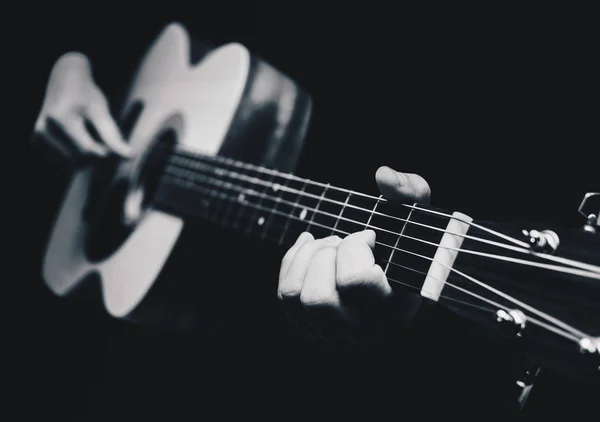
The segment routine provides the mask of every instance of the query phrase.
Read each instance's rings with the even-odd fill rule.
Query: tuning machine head
[[[584,230],[595,234],[600,226],[600,192],[589,192],[585,194],[585,195],[578,209],[578,211],[585,219],[584,227],[583,228]]]
[[[592,338],[587,337],[583,338],[579,341],[579,349],[581,354],[590,357],[594,359],[593,364],[598,372],[600,372],[600,337]]]

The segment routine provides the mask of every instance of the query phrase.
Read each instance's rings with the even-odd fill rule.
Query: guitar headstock
[[[600,234],[598,228],[600,212],[600,192],[586,195],[578,211],[586,218],[579,230],[535,224],[527,227],[508,223],[473,222],[465,236],[440,302],[452,310],[483,325],[493,334],[511,337],[521,350],[537,363],[554,368],[569,375],[600,384]]]

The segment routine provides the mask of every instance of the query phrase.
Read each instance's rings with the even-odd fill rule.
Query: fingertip
[[[374,230],[370,229],[367,229],[362,232],[362,233],[370,247],[373,247],[375,243],[376,237],[376,233]]]
[[[386,277],[385,272],[382,267],[378,264],[374,264],[374,270],[375,272],[380,274],[384,276],[382,277]]]
[[[322,239],[322,243],[323,241],[325,245],[333,245],[337,246],[342,241],[341,237],[336,235],[332,235]]]
[[[399,184],[406,184],[406,177],[403,173],[397,172],[391,168],[387,166],[381,166],[376,172],[375,178],[379,186],[383,185],[393,187]],[[404,180],[401,180],[400,177],[403,177]]]
[[[426,204],[430,203],[431,190],[426,180],[421,175],[410,173],[404,173],[396,171],[387,166],[383,166],[378,169],[376,173],[376,180],[382,194],[388,199],[401,202],[416,202]]]
[[[381,288],[383,293],[386,294],[390,294],[392,293],[392,289],[387,280],[387,277],[385,272],[382,267],[378,264],[374,264],[373,269],[375,276],[381,283]]]
[[[368,236],[376,237],[374,236],[376,236],[376,232],[372,229],[366,229],[362,232],[364,233]]]
[[[307,241],[312,240],[314,239],[312,234],[310,232],[306,232],[306,231],[302,233],[301,233],[297,239],[295,243],[295,245],[299,245],[304,243]]]
[[[90,155],[95,155],[101,157],[106,157],[109,153],[109,149],[102,146],[103,145],[95,144],[90,144],[84,154],[86,153]]]
[[[118,147],[114,149],[114,151],[124,158],[132,158],[133,154],[133,150],[129,145],[124,142],[120,142]]]

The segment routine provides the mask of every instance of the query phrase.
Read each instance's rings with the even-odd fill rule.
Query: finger
[[[287,251],[282,260],[279,276],[279,282],[281,282],[283,278],[287,273],[290,265],[301,246],[308,241],[314,240],[314,237],[308,232],[303,232],[297,239],[293,246]]]
[[[338,313],[344,313],[337,289],[336,284],[336,260],[337,255],[336,248],[332,247],[323,247],[314,253],[313,259],[309,263],[303,283],[300,296],[302,306],[310,312],[330,318]]]
[[[34,138],[38,139],[42,139],[44,140],[39,140],[35,143],[39,145],[44,145],[45,147],[49,147],[53,152],[57,153],[62,158],[67,158],[71,156],[69,149],[65,146],[57,139],[48,133],[40,134]]]
[[[65,132],[72,141],[74,146],[81,154],[86,155],[106,156],[108,153],[108,148],[97,143],[87,131],[84,124],[84,121],[79,119],[74,119],[61,125],[62,130]]]
[[[423,204],[430,204],[431,190],[428,184],[424,178],[416,174],[398,172],[388,167],[384,166],[378,169],[376,173],[376,180],[382,194],[389,200],[401,202],[415,202]]]
[[[321,342],[330,347],[357,344],[351,333],[359,327],[359,321],[352,311],[346,307],[340,298],[336,283],[336,266],[337,254],[336,247],[326,246],[316,251],[308,267],[300,296],[300,302],[311,322],[310,326]]]
[[[302,245],[296,253],[292,261],[289,265],[287,272],[283,277],[279,285],[278,293],[280,298],[286,300],[294,300],[299,298],[305,276],[311,259],[316,251],[325,246],[337,246],[341,240],[338,236],[332,236],[327,238],[307,242]]]
[[[52,132],[45,123],[46,119],[40,119],[35,123],[32,139],[33,146],[38,149],[49,150],[64,159],[69,157],[72,153],[68,146],[63,144]]]
[[[378,297],[385,297],[391,295],[391,288],[383,271],[380,266],[375,264],[375,259],[373,253],[373,249],[375,245],[375,232],[371,230],[364,230],[350,235],[343,239],[338,247],[336,267],[336,280],[338,289],[342,292],[348,292],[352,294],[359,294],[364,291],[368,295],[374,294]]]
[[[95,102],[92,106],[88,107],[85,113],[85,117],[92,123],[100,138],[112,151],[124,157],[129,157],[131,154],[131,148],[124,140],[116,123],[111,114],[108,106],[105,100]]]
[[[86,153],[77,144],[77,140],[73,139],[73,135],[68,133],[66,128],[77,124],[77,117],[64,117],[59,119],[48,116],[45,121],[45,130],[43,136],[42,147],[49,148],[53,154],[56,150],[51,147],[55,146],[66,153],[67,163],[64,162],[64,156],[60,155],[59,156],[63,163],[73,168],[81,167],[89,163],[91,159],[98,157],[98,154]]]

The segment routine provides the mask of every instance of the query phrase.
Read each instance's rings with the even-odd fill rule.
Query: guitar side
[[[137,104],[142,106],[129,138],[130,143],[138,153],[135,159],[122,163],[117,170],[117,178],[127,179],[139,171],[144,155],[154,138],[168,130],[175,132],[177,143],[209,155],[224,154],[233,158],[243,158],[253,163],[278,166],[287,171],[293,170],[302,145],[310,113],[310,98],[299,90],[293,82],[265,63],[253,57],[244,46],[233,43],[213,50],[196,67],[189,64],[190,41],[185,28],[175,23],[165,28],[145,57],[132,86],[124,110],[126,116]],[[92,262],[85,253],[85,243],[91,229],[82,217],[90,197],[94,169],[83,169],[73,176],[51,233],[43,264],[43,277],[50,290],[62,297],[76,290],[89,276],[99,276],[105,309],[114,317],[128,317],[138,306],[161,274],[164,265],[174,249],[185,225],[181,218],[154,209],[147,212],[124,242],[105,259]],[[243,135],[263,121],[271,129],[258,138]],[[289,121],[281,110],[300,116]],[[293,107],[281,101],[294,95]]]

